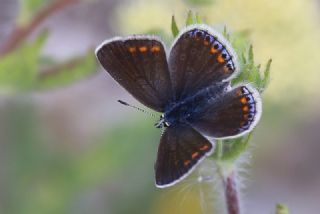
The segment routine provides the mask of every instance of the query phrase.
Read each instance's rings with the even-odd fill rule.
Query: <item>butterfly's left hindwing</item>
[[[154,37],[142,36],[137,36],[126,39],[119,38],[105,42],[98,47],[96,51],[97,58],[110,75],[132,95],[143,104],[159,112],[163,112],[167,103],[171,100],[172,92],[165,50],[162,42]]]
[[[212,152],[213,148],[212,144],[204,137],[198,132],[191,127],[187,125],[179,124],[180,125],[171,126],[166,129],[163,134],[161,138],[160,143],[158,150],[158,155],[157,160],[155,165],[156,181],[156,186],[161,188],[174,185],[176,183],[181,180],[191,172],[197,164]]]

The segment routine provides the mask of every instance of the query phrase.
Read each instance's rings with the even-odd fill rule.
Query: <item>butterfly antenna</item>
[[[138,107],[132,105],[124,101],[120,100],[118,100],[119,103],[123,105],[131,107],[137,110],[146,114],[148,114],[155,118],[156,118],[158,117],[154,114]]]

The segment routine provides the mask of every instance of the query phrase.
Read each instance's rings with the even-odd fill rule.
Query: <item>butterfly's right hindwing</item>
[[[209,141],[193,128],[187,125],[183,124],[176,124],[178,125],[171,126],[166,129],[161,138],[160,143],[158,150],[158,155],[157,160],[155,165],[156,179],[156,185],[161,188],[171,186],[180,181],[189,174],[195,167],[201,161],[207,156],[211,154],[213,150],[213,146]]]

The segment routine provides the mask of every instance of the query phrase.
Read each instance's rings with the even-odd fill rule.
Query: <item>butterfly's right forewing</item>
[[[96,51],[97,58],[110,75],[132,95],[143,104],[159,112],[163,112],[166,106],[171,99],[172,93],[168,67],[165,50],[162,42],[154,37],[144,36],[138,36],[125,39],[120,38],[105,42],[98,47]]]

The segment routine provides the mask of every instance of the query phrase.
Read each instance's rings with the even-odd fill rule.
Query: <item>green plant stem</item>
[[[217,160],[221,160],[223,153],[223,144],[222,140],[217,140],[216,145],[216,152],[217,150],[216,154],[217,154],[216,156]]]
[[[12,51],[22,43],[30,34],[32,32],[45,20],[56,12],[64,8],[69,5],[79,2],[81,0],[55,0],[54,2],[46,7],[45,7],[37,13],[33,19],[27,24],[22,26],[17,25],[15,29],[12,32],[8,39],[1,48],[0,51],[0,56],[6,55]]]

